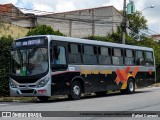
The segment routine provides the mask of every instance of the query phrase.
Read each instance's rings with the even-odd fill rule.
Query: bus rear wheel
[[[82,89],[81,85],[79,81],[74,81],[71,86],[71,94],[68,95],[69,98],[73,100],[77,100],[80,99],[82,91]]]
[[[37,97],[38,99],[39,100],[43,102],[48,101],[49,97],[45,96],[39,96]]]
[[[131,78],[129,78],[128,81],[127,88],[125,90],[121,90],[121,93],[125,94],[125,93],[129,94],[133,94],[135,91],[135,83],[133,79]]]

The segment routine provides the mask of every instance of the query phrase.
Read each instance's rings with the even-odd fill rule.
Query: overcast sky
[[[92,8],[96,7],[113,5],[116,9],[121,10],[123,9],[123,1],[125,0],[0,0],[0,4],[4,4],[11,3],[18,7],[23,8],[39,10],[43,11],[54,12],[61,12],[75,10],[88,8]],[[140,11],[147,7],[152,6],[150,5],[155,5],[155,7],[146,9],[142,12],[142,14],[148,21],[148,26],[150,30],[155,31],[151,33],[157,34],[155,33],[160,33],[160,13],[159,15],[160,9],[160,0],[131,0],[134,1],[136,8],[136,10]],[[127,4],[129,1],[130,0],[127,0]],[[149,31],[150,33],[152,32],[150,31]]]

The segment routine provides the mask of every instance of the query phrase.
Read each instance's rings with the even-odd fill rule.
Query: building
[[[54,30],[58,30],[68,36],[83,38],[90,36],[106,36],[110,33],[113,33],[121,23],[122,21],[122,14],[116,9],[112,6],[107,6],[94,8],[86,9],[79,10],[66,12],[49,14],[43,15],[25,14],[12,4],[3,4],[5,5],[0,5],[0,21],[6,22],[15,25],[20,26],[26,28],[32,28],[38,25],[50,25]]]
[[[36,26],[36,19],[35,15],[25,14],[12,4],[5,4],[1,5],[0,3],[0,21],[3,22],[9,23],[12,24],[23,27],[28,28],[32,28]]]
[[[159,42],[160,40],[160,34],[156,34],[151,36],[155,41]]]
[[[122,14],[116,9],[112,6],[103,6],[105,7],[101,7],[86,9],[73,11],[58,13],[51,14],[45,15],[38,15],[37,18],[37,23],[41,25],[43,24],[52,26],[54,30],[59,30],[66,35],[69,36],[82,38],[95,35],[98,36],[106,36],[110,33],[112,33],[117,30],[117,26],[121,26],[120,25],[122,21]]]

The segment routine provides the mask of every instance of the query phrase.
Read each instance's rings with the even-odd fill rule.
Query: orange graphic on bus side
[[[137,66],[133,69],[132,74],[129,73],[131,68],[129,65],[125,70],[123,69],[117,69],[116,71],[117,77],[115,81],[116,81],[117,85],[121,82],[122,83],[127,82],[129,74],[130,75],[132,75],[135,79],[136,74],[137,74],[139,67]]]

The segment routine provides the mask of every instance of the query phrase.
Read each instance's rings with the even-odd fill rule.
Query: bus
[[[10,78],[9,83],[11,96],[36,96],[39,100],[44,101],[48,100],[50,96],[59,95],[68,95],[69,98],[75,100],[80,99],[82,94],[94,93],[98,95],[105,95],[108,90],[119,90],[123,93],[127,93],[130,94],[134,93],[137,87],[143,87],[148,86],[156,82],[155,63],[154,53],[152,48],[129,45],[107,42],[76,38],[60,36],[50,35],[36,35],[22,38],[15,40],[12,44],[11,51]]]

